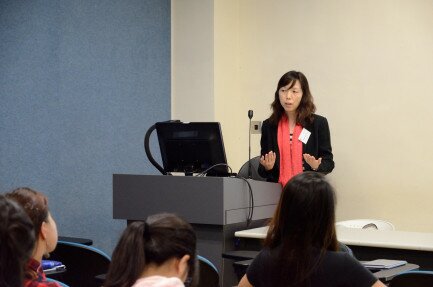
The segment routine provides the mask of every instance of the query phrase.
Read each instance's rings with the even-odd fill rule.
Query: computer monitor
[[[168,173],[178,172],[185,173],[185,175],[191,175],[195,173],[201,173],[216,164],[225,164],[216,167],[207,172],[207,175],[218,176],[224,176],[228,174],[227,164],[225,152],[220,125],[218,122],[192,122],[188,123],[176,122],[159,122],[155,124],[160,148],[164,171]]]

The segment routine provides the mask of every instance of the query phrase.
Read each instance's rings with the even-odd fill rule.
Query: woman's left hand
[[[312,169],[313,170],[317,170],[321,163],[322,158],[317,159],[313,156],[309,154],[305,153],[304,155],[303,153],[304,160],[309,164]]]

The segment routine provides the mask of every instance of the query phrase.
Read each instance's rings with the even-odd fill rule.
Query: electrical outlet
[[[251,131],[250,129],[251,134],[261,134],[261,128],[262,122],[260,121],[251,121]]]

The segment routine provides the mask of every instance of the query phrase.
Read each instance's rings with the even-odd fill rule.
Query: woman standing
[[[41,193],[26,187],[16,189],[10,193],[7,194],[6,197],[18,203],[22,207],[29,217],[33,224],[35,231],[36,242],[32,252],[32,256],[29,261],[25,273],[24,287],[34,287],[38,286],[43,287],[60,287],[56,282],[48,282],[42,268],[41,262],[44,255],[46,256],[55,249],[58,239],[57,228],[56,224],[51,215],[48,208],[48,200],[46,196]]]
[[[314,114],[316,108],[314,104],[307,79],[301,72],[291,71],[283,75],[279,80],[273,103],[271,105],[273,112],[269,119],[265,120],[262,126],[261,149],[261,157],[258,171],[260,175],[270,181],[279,182],[284,186],[291,177],[304,171],[315,171],[323,173],[329,173],[333,170],[334,166],[329,127],[326,118],[318,115]]]
[[[276,210],[269,227],[263,250],[257,255],[247,270],[246,274],[239,283],[239,287],[260,287],[264,286],[289,287],[345,287],[386,287],[377,278],[354,258],[346,252],[338,252],[338,245],[335,227],[335,192],[322,174],[314,172],[305,172],[295,176],[285,185]]]

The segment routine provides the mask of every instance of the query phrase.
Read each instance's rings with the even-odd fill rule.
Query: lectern
[[[219,269],[221,277],[222,286],[232,286],[237,284],[231,264],[225,265],[221,256],[223,252],[234,250],[235,246],[234,232],[240,230],[262,226],[272,217],[281,193],[281,188],[280,184],[252,180],[248,179],[251,186],[254,200],[254,207],[252,221],[247,228],[246,221],[249,210],[250,194],[247,183],[243,180],[238,178],[224,177],[168,176],[158,175],[139,175],[113,174],[113,219],[124,219],[128,221],[143,220],[149,215],[162,212],[168,212],[177,214],[193,225],[197,235],[198,243],[198,253],[212,261]]]

